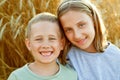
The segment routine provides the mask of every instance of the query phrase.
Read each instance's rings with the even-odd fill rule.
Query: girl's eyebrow
[[[82,20],[80,21],[78,21],[77,24],[78,25],[86,22]]]
[[[79,24],[86,21],[83,20],[79,20],[75,23],[78,24]]]
[[[64,30],[72,29],[71,28],[71,27],[65,27]]]

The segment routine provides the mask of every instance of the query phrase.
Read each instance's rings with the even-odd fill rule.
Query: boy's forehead
[[[48,25],[51,24],[57,24],[58,26],[58,22],[56,21],[52,22],[54,21],[44,20],[41,20],[37,21],[31,24],[31,25],[39,23],[43,24],[48,23]]]
[[[38,31],[40,33],[55,33],[60,35],[60,31],[59,27],[60,27],[57,22],[43,21],[39,21],[31,25],[31,32],[33,33]]]
[[[56,29],[60,27],[58,23],[57,22],[47,21],[39,21],[37,22],[36,22],[32,24],[31,23],[31,28],[38,27],[45,28],[43,27],[55,28],[56,28]]]

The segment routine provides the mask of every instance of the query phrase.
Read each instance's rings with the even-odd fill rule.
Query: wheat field
[[[34,60],[28,51],[24,43],[26,26],[29,20],[32,17],[37,14],[45,11],[50,12],[54,14],[56,14],[56,11],[57,7],[62,0],[0,0],[0,80],[6,80],[8,76],[11,72],[12,71],[22,66],[28,62],[30,62]],[[101,13],[105,23],[106,27],[108,31],[108,40],[110,41],[120,48],[120,10],[120,0],[91,0],[91,2],[95,4],[99,9]]]

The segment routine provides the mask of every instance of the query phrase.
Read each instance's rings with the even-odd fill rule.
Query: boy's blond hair
[[[54,14],[46,12],[45,12],[38,14],[29,21],[28,24],[26,32],[26,38],[28,38],[29,40],[31,33],[31,25],[38,22],[46,21],[54,23],[55,23],[59,24],[57,25],[60,26],[57,18]],[[61,51],[59,57],[58,58],[59,60],[63,65],[66,64],[66,55],[68,54],[64,53],[62,52],[64,51]],[[61,39],[64,39],[64,35],[60,27],[59,26],[60,35]]]

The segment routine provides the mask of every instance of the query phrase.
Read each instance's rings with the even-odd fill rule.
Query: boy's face
[[[59,56],[60,52],[63,48],[62,40],[60,35],[59,26],[56,22],[42,21],[35,23],[31,25],[31,31],[30,38],[25,40],[26,44],[26,45],[29,50],[29,52],[30,50],[36,62],[43,63],[49,63],[56,62],[57,57]]]

